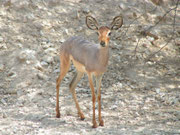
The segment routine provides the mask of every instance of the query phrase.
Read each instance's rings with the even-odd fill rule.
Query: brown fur
[[[85,118],[83,113],[82,112],[78,103],[76,94],[75,89],[77,85],[84,73],[87,73],[90,86],[92,95],[93,111],[93,128],[97,127],[95,115],[95,103],[96,99],[94,87],[92,78],[93,74],[96,78],[96,84],[98,91],[98,102],[99,108],[98,106],[99,116],[99,125],[103,127],[104,123],[101,117],[101,88],[100,90],[102,76],[103,74],[107,69],[108,62],[109,56],[109,47],[108,45],[109,41],[109,37],[108,33],[110,32],[110,28],[106,26],[101,26],[103,27],[98,28],[98,24],[96,20],[92,17],[91,16],[87,16],[86,21],[87,27],[94,30],[98,30],[99,36],[98,38],[100,42],[102,42],[106,44],[102,46],[98,44],[94,44],[86,40],[85,40],[81,37],[72,37],[70,38],[61,45],[60,50],[60,74],[56,82],[56,89],[57,93],[56,98],[56,117],[58,118],[60,117],[59,104],[59,90],[60,84],[62,80],[67,73],[69,69],[70,65],[70,61],[72,61],[75,67],[76,67],[77,73],[72,80],[69,86],[71,93],[72,91],[73,98],[75,102],[77,110],[78,110],[78,114],[82,120]],[[119,24],[122,23],[122,17],[121,19],[118,15],[113,21],[112,23],[116,25],[116,21],[121,21]],[[120,27],[122,24],[118,26]]]

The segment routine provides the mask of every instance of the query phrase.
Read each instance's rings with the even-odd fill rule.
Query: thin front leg
[[[104,126],[104,123],[101,117],[101,85],[102,75],[98,75],[100,76],[96,76],[96,87],[98,91],[98,105],[99,119],[99,124],[100,126]]]
[[[84,73],[77,71],[77,72],[71,82],[69,86],[71,92],[73,96],[74,102],[75,100],[76,107],[78,111],[78,115],[80,116],[81,120],[84,120],[85,118],[83,113],[82,112],[78,103],[76,94],[75,89],[77,85],[77,84],[80,80],[84,74]]]
[[[95,115],[95,103],[96,99],[95,94],[93,83],[92,76],[93,75],[89,73],[88,76],[90,86],[92,95],[93,111],[93,128],[97,128],[97,125]]]

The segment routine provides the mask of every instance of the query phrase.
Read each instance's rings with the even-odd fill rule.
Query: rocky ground
[[[89,135],[93,134],[100,135],[107,135],[111,134],[116,135],[176,135],[180,134],[180,35],[180,6],[176,7],[177,0],[170,1],[166,0],[162,3],[157,0],[93,0],[28,0],[24,1],[20,0],[1,0],[0,3],[0,134],[5,135],[23,134],[34,135],[38,134],[53,135],[61,134],[64,135]],[[105,122],[105,126],[92,129],[92,113],[91,94],[86,75],[78,85],[77,89],[78,99],[86,118],[83,122],[78,118],[76,110],[68,85],[75,71],[73,65],[62,83],[60,90],[60,104],[62,117],[59,119],[55,118],[55,102],[56,98],[55,81],[59,73],[59,62],[58,51],[61,44],[69,37],[73,35],[78,35],[83,36],[93,42],[97,42],[97,35],[86,27],[85,22],[85,16],[88,14],[93,15],[102,25],[109,24],[114,16],[122,14],[124,20],[124,24],[120,30],[113,32],[110,44],[111,48],[111,55],[108,70],[103,77],[102,86],[102,115]],[[157,53],[155,53],[166,44],[168,45]],[[150,28],[158,22],[157,26]],[[170,11],[171,7],[176,9]]]

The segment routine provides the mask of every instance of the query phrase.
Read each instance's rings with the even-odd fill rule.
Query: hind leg
[[[84,73],[77,71],[77,72],[71,82],[69,86],[71,92],[73,96],[74,102],[75,100],[76,107],[78,111],[78,115],[80,116],[81,120],[85,120],[83,119],[85,118],[83,113],[82,112],[78,103],[76,94],[75,89],[77,85],[77,84],[80,80],[84,74]]]
[[[60,84],[62,80],[67,73],[69,69],[70,65],[70,61],[69,57],[61,56],[60,57],[60,62],[61,60],[60,67],[60,73],[56,81],[56,117],[59,118],[60,118],[59,103],[59,90]]]

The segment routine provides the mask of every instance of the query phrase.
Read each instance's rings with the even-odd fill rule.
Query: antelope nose
[[[105,47],[105,42],[103,41],[101,41],[100,44],[102,47]]]

